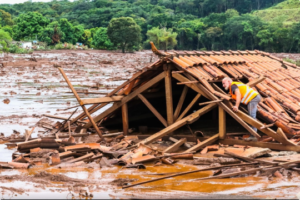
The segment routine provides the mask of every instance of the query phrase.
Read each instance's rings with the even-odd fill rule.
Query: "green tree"
[[[8,32],[4,32],[6,31],[0,29],[0,42],[1,50],[5,52],[9,51],[8,50],[7,46],[8,46],[9,43],[12,39],[9,33]]]
[[[214,50],[215,40],[223,35],[223,32],[221,28],[217,27],[212,27],[208,28],[205,32],[206,36],[212,40],[211,45],[211,50]]]
[[[273,36],[271,32],[267,29],[268,30],[262,30],[258,32],[257,37],[260,39],[259,44],[260,45],[263,47],[267,48],[265,49],[271,49],[274,53],[274,49],[272,45],[272,44],[274,40],[273,41]]]
[[[100,27],[96,32],[93,38],[92,44],[97,48],[100,49],[109,49],[109,50],[113,49],[113,44],[108,37],[107,32],[107,28],[101,27]]]
[[[160,29],[157,27],[155,27],[153,28],[147,32],[148,40],[147,42],[151,41],[161,49],[164,49],[165,51],[168,49],[173,49],[177,43],[177,42],[176,38],[178,34],[171,29],[162,28]]]
[[[135,47],[139,46],[141,41],[141,29],[132,18],[128,17],[121,17],[119,18],[114,18],[110,21],[107,29],[107,33],[109,38],[113,43],[116,46],[120,46],[120,49],[121,47],[123,53],[124,53],[126,49],[132,49]]]
[[[1,9],[0,10],[1,26],[7,26],[5,25],[10,26],[12,26],[14,24],[12,18],[11,19],[11,14]]]
[[[30,12],[22,14],[17,18],[16,22],[18,23],[14,26],[14,36],[16,40],[21,40],[27,37],[34,38],[35,38],[35,35],[39,35],[43,30],[49,23],[49,19],[46,19],[48,18],[42,16],[40,13],[34,12]]]
[[[51,23],[40,33],[39,38],[41,41],[45,42],[50,45],[50,44],[54,45],[60,42],[61,40],[62,34],[63,34],[61,30],[57,21],[55,21]]]

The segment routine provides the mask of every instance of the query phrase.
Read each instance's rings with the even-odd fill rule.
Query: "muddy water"
[[[116,179],[125,178],[138,182],[158,177],[155,173],[163,173],[180,172],[198,169],[199,167],[180,164],[172,166],[160,166],[146,165],[148,169],[127,169],[118,167],[99,169],[81,168],[67,169],[52,169],[48,166],[37,166],[28,170],[0,169],[0,176],[10,176],[19,175],[29,180],[0,180],[0,198],[36,199],[45,198],[57,199],[68,198],[81,198],[88,199],[93,197],[80,197],[78,192],[74,192],[70,187],[75,187],[77,184],[57,182],[41,183],[32,182],[30,177],[39,172],[44,171],[54,174],[62,174],[72,178],[94,181],[98,183],[87,186],[80,186],[88,191],[95,199],[124,198],[130,198],[134,197],[141,198],[162,197],[174,197],[181,198],[198,197],[202,195],[220,195],[215,198],[221,198],[225,195],[248,196],[262,198],[296,198],[296,194],[300,192],[300,180],[297,176],[290,180],[268,179],[254,176],[215,180],[195,181],[195,179],[212,175],[212,171],[196,173],[167,179],[130,188],[124,190],[116,186],[112,186],[110,182]],[[22,65],[22,61],[32,55],[9,55],[14,57],[15,61],[21,61],[19,65],[7,66],[1,69],[0,80],[0,132],[9,135],[15,130],[23,134],[25,129],[29,129],[40,119],[42,114],[50,114],[62,116],[69,116],[74,109],[66,111],[61,109],[78,105],[74,97],[63,80],[57,69],[49,65],[45,64],[35,68]],[[38,53],[33,56],[46,58],[50,61],[73,61],[85,63],[82,64],[67,65],[63,67],[67,75],[76,89],[87,89],[92,92],[100,92],[107,93],[120,84],[137,70],[149,65],[151,52],[143,52],[135,54],[115,54],[110,52],[94,53],[83,53],[71,54],[63,51],[59,53]],[[0,161],[4,162],[11,161],[11,156],[15,149],[7,149],[6,144],[0,144]],[[88,95],[80,94],[80,98],[89,98],[98,97],[104,95]],[[37,127],[34,131],[34,137],[46,130]],[[10,100],[9,105],[3,102],[6,97]],[[91,87],[97,84],[102,85],[97,89]],[[103,61],[113,61],[109,64],[103,64]],[[111,106],[109,105],[98,112],[101,112]],[[3,187],[16,189],[15,190],[7,189]]]

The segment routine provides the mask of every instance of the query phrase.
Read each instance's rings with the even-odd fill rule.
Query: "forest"
[[[65,0],[55,0],[46,3],[40,2],[29,2],[18,4],[0,4],[0,43],[4,50],[9,48],[9,40],[21,41],[38,40],[44,42],[49,46],[60,45],[64,43],[73,44],[79,42],[91,48],[112,50],[121,48],[123,52],[150,48],[149,41],[153,41],[160,49],[191,50],[233,50],[256,49],[271,52],[300,52],[300,24],[298,20],[287,23],[287,18],[273,16],[272,20],[266,16],[266,12],[270,14],[274,11],[281,11],[285,8],[299,10],[300,6],[299,0],[76,0],[72,2]]]

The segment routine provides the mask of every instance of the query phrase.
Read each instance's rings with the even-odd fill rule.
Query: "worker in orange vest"
[[[252,118],[256,119],[257,108],[258,104],[261,100],[261,97],[259,93],[245,84],[244,84],[240,82],[233,82],[231,78],[227,77],[225,77],[222,81],[223,87],[227,90],[229,89],[230,94],[234,100],[236,100],[235,106],[232,108],[234,112],[237,112],[239,108],[240,103],[247,105],[248,110],[249,114]],[[258,139],[256,137],[252,136],[251,136],[246,140],[250,140],[255,141]],[[252,126],[253,130],[257,132],[257,128],[256,128]]]

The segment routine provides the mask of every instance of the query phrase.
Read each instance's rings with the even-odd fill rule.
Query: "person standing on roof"
[[[231,78],[227,77],[225,77],[222,81],[223,86],[227,91],[229,88],[229,92],[233,99],[236,100],[235,106],[232,107],[233,111],[236,112],[238,111],[240,104],[241,103],[247,105],[247,107],[249,114],[252,118],[256,119],[257,109],[258,104],[261,100],[261,97],[259,93],[245,84],[244,84],[240,82],[233,82]],[[257,140],[255,136],[250,136],[248,140]],[[257,128],[256,128],[252,126],[253,130],[257,132]]]

